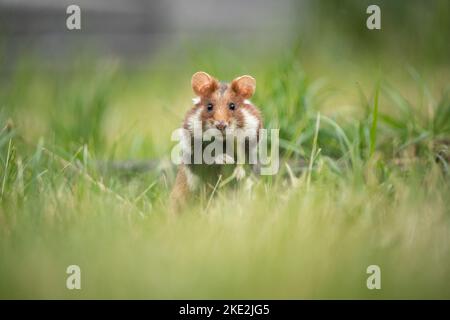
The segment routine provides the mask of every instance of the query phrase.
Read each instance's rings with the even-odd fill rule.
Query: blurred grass
[[[450,102],[448,82],[450,70],[446,64],[400,63],[402,56],[374,58],[365,52],[350,55],[358,61],[353,66],[333,60],[333,50],[325,54],[298,44],[281,53],[260,55],[244,54],[222,47],[205,50],[205,46],[184,46],[181,56],[169,48],[139,70],[124,68],[119,61],[76,61],[67,71],[41,70],[32,58],[22,60],[9,79],[3,79],[0,88],[0,298],[450,298],[450,212],[448,164],[450,157]],[[208,194],[200,195],[199,201],[177,219],[169,219],[167,214],[168,198],[174,175],[174,168],[156,169],[148,172],[123,175],[113,171],[104,172],[98,169],[98,161],[167,158],[174,143],[170,141],[170,134],[179,124],[190,104],[189,76],[197,70],[205,70],[225,80],[244,73],[255,75],[258,85],[254,103],[262,108],[267,128],[280,128],[281,157],[290,163],[307,163],[300,171],[283,165],[278,176],[260,178],[249,191],[245,186],[219,189],[210,203]],[[65,288],[66,268],[72,264],[80,265],[82,272],[82,291],[70,291]],[[382,269],[382,291],[368,290],[366,268],[374,263]]]

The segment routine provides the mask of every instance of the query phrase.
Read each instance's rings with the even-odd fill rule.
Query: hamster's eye
[[[232,101],[230,104],[229,102],[229,109],[231,110],[235,110],[235,105]]]
[[[213,104],[212,103],[208,103],[207,105],[207,109],[208,111],[212,111],[213,109]]]

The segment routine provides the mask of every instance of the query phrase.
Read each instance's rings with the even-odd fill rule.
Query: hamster
[[[218,138],[223,138],[224,148],[227,140],[238,132],[245,132],[246,140],[232,143],[236,147],[232,154],[224,153],[215,158],[214,162],[209,164],[203,162],[199,164],[192,161],[183,161],[179,166],[174,186],[171,193],[171,207],[178,211],[202,183],[213,186],[217,183],[219,176],[224,174],[224,168],[234,167],[232,175],[238,181],[244,178],[246,174],[242,161],[238,161],[234,151],[243,153],[246,164],[249,159],[249,153],[253,152],[257,144],[248,141],[259,141],[259,131],[264,126],[260,110],[249,101],[256,89],[256,80],[248,75],[239,76],[229,83],[221,82],[205,72],[196,72],[192,77],[191,82],[192,88],[197,97],[193,99],[194,106],[187,112],[182,125],[184,136],[184,142],[181,147],[184,154],[192,155],[196,139],[202,139],[201,133],[210,130],[215,130],[220,133]],[[203,139],[200,143],[202,153],[205,147]],[[257,171],[258,164],[253,164],[253,170]],[[199,136],[196,130],[201,128],[201,132]],[[190,156],[188,160],[194,159]]]

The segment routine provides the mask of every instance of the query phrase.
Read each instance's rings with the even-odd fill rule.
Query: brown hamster
[[[192,88],[197,97],[193,99],[194,106],[187,112],[182,125],[186,138],[182,148],[185,152],[192,154],[194,139],[199,138],[195,134],[195,128],[201,128],[202,132],[210,129],[217,130],[225,137],[233,136],[238,130],[245,131],[250,138],[259,139],[259,130],[263,127],[261,113],[249,100],[254,94],[256,87],[256,81],[253,77],[246,75],[235,78],[231,83],[220,82],[205,72],[198,72],[193,75],[191,80]],[[203,163],[194,165],[191,161],[180,163],[171,196],[172,207],[177,210],[188,200],[191,194],[202,184],[214,185],[223,171],[222,169],[230,163],[227,159],[220,158],[224,161],[217,160],[210,164]],[[234,160],[233,165],[234,169],[233,175],[236,180],[241,180],[246,174],[243,165]],[[237,146],[248,158],[249,147],[241,144]]]

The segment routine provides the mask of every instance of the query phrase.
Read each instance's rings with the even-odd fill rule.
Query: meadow
[[[32,56],[23,58],[0,85],[0,298],[51,299],[55,298],[220,299],[237,298],[260,299],[351,298],[450,298],[450,190],[449,175],[450,147],[450,67],[412,57],[406,63],[398,52],[376,53],[367,47],[335,52],[329,39],[325,39],[314,49],[299,42],[286,49],[257,53],[258,48],[247,48],[246,54],[219,46],[215,49],[184,45],[181,50],[164,50],[140,68],[128,68],[119,61],[78,57],[64,70],[43,70]],[[252,74],[257,80],[256,96],[251,100],[262,109],[266,128],[280,128],[281,168],[277,175],[253,179],[251,185],[226,186],[200,195],[198,200],[175,219],[168,214],[168,199],[176,169],[170,162],[171,134],[180,124],[193,96],[189,82],[192,74],[200,69],[225,80],[244,74]],[[73,264],[81,266],[82,290],[67,290],[66,285],[66,268]],[[369,290],[366,284],[370,264],[381,267],[381,290]]]

